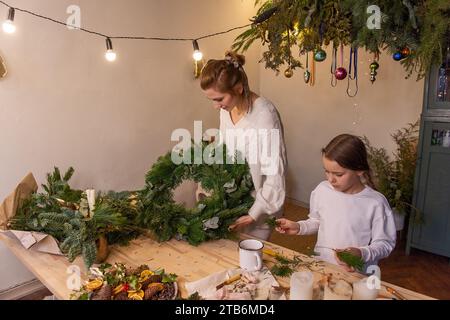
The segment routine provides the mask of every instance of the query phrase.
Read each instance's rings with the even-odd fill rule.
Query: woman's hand
[[[348,248],[341,250],[343,249],[336,249],[335,252],[335,258],[339,265],[343,266],[346,271],[349,272],[355,272],[355,268],[348,265],[344,262],[340,260],[337,254],[339,252],[347,252],[355,256],[362,257],[362,253],[360,249],[352,247],[348,247]]]
[[[300,225],[296,222],[283,218],[281,218],[276,220],[277,226],[275,230],[282,234],[295,235],[300,231]]]
[[[229,230],[239,229],[251,224],[252,223],[256,221],[249,215],[244,215],[237,219],[233,224],[229,226]]]

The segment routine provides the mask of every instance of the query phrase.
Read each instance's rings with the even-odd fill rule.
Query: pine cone
[[[158,284],[156,285],[152,285],[147,288],[144,293],[144,300],[149,300],[156,294],[164,289],[164,287],[162,284]]]
[[[91,299],[92,300],[111,300],[112,294],[112,288],[111,286],[106,284],[107,285],[103,285],[100,289],[95,292],[94,293]]]
[[[146,280],[142,283],[142,289],[145,290],[146,290],[148,286],[152,283],[160,283],[162,280],[162,276],[160,275],[152,275]]]
[[[115,296],[114,300],[118,300],[122,301],[129,300],[128,295],[128,293],[126,292],[121,292]]]

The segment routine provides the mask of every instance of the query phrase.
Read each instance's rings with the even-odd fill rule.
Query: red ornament
[[[411,52],[409,48],[406,47],[402,49],[401,53],[403,57],[405,57],[409,56]]]
[[[347,76],[347,70],[345,68],[341,67],[337,68],[335,72],[335,76],[337,80],[344,80]]]

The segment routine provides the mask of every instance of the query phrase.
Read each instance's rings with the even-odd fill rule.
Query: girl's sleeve
[[[310,200],[310,212],[307,220],[300,221],[296,222],[301,226],[299,230],[298,235],[310,235],[315,234],[318,232],[320,224],[320,215],[318,210],[317,199],[317,189],[311,193]]]
[[[360,247],[362,253],[362,257],[365,262],[373,261],[377,261],[388,256],[394,250],[396,243],[396,229],[391,209],[386,204],[382,204],[376,208],[376,212],[372,227],[372,238],[370,243],[368,246]]]

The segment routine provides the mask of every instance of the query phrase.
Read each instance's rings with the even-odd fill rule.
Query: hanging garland
[[[240,164],[230,158],[224,149],[221,155],[212,154],[218,161],[210,165],[205,163],[199,164],[176,164],[172,161],[170,153],[158,159],[146,176],[146,188],[139,193],[140,205],[138,221],[140,225],[154,232],[159,241],[168,241],[173,237],[187,241],[194,246],[208,240],[226,238],[233,235],[227,228],[239,217],[247,213],[255,201],[250,192],[254,191],[253,184],[247,163]],[[192,180],[201,184],[202,188],[210,193],[210,196],[197,202],[196,206],[190,210],[173,201],[173,190],[185,180]],[[194,160],[196,146],[187,151]],[[206,144],[201,147],[201,155],[205,149]]]
[[[394,59],[400,61],[407,72],[407,78],[416,70],[419,79],[423,77],[433,64],[440,64],[443,60],[450,36],[450,2],[446,0],[404,0],[400,1],[382,0],[301,0],[268,1],[256,0],[256,5],[261,5],[256,15],[265,19],[254,19],[260,23],[256,23],[234,40],[233,49],[245,51],[254,41],[259,40],[267,47],[262,59],[265,63],[266,68],[278,71],[281,65],[291,61],[298,62],[291,52],[290,47],[298,47],[301,53],[311,51],[320,52],[323,45],[328,45],[332,42],[335,47],[342,45],[350,45],[355,48],[363,48],[372,53],[379,55],[383,49],[394,55]],[[370,5],[377,5],[381,10],[380,28],[368,28],[367,23],[371,15],[367,10]],[[289,45],[283,35],[287,26],[293,35],[289,39]]]

